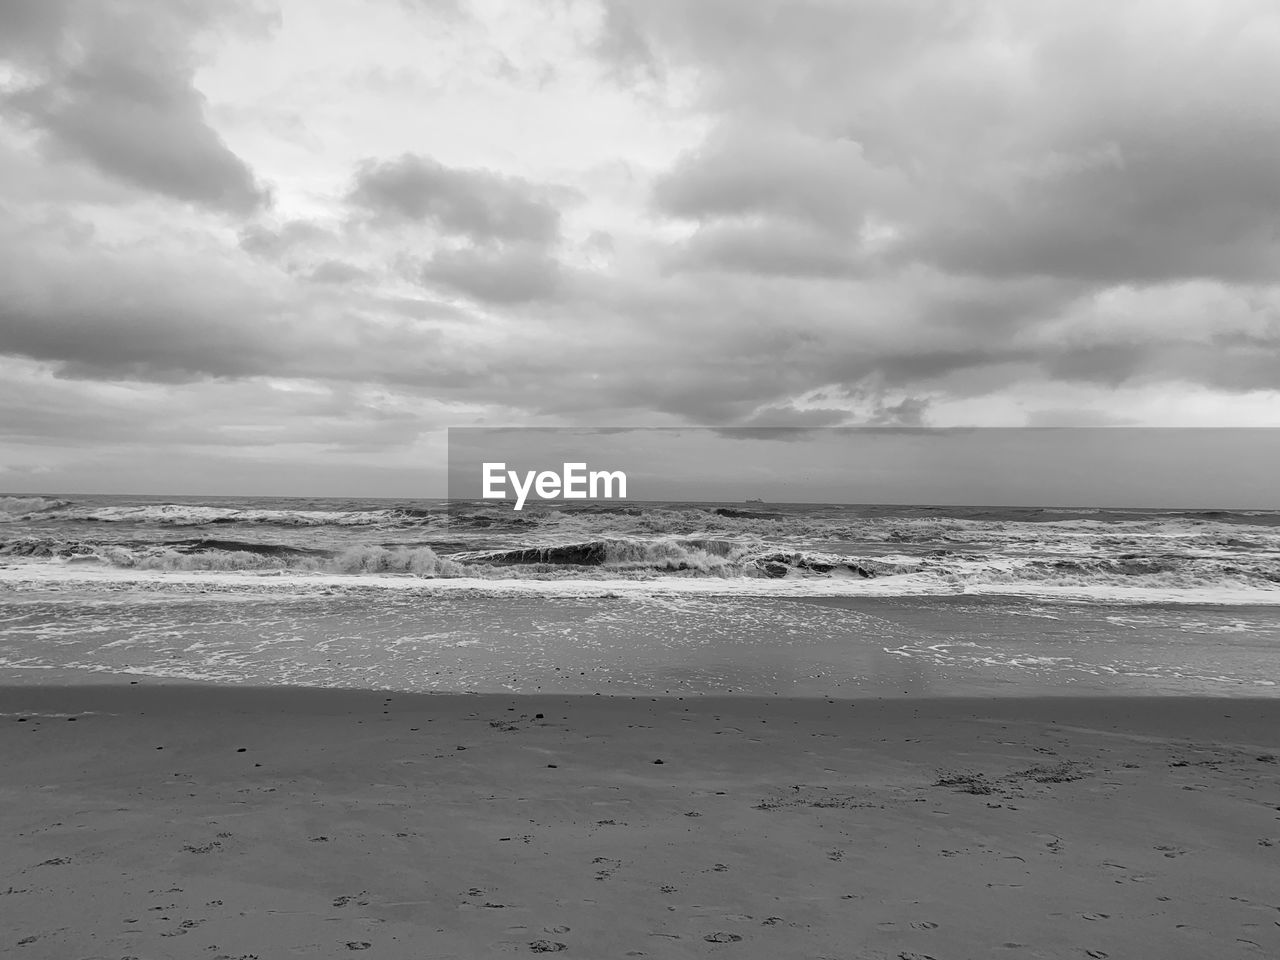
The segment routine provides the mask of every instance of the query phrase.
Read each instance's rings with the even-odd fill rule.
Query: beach
[[[3,689],[0,749],[5,759],[0,904],[7,955],[26,957],[308,957],[467,958],[563,951],[566,956],[893,958],[1275,956],[1280,949],[1280,906],[1274,881],[1280,862],[1280,701],[1190,697],[903,698],[511,696],[239,687],[115,679],[76,686],[25,685]]]
[[[1280,960],[1280,107],[1280,3],[894,2],[338,0],[0,0],[0,960],[479,960],[549,954],[584,960]]]
[[[518,519],[473,505],[443,515],[437,502],[92,497],[9,499],[0,561],[0,953],[44,960],[265,960],[278,957],[482,958],[552,952],[571,957],[902,959],[1269,957],[1280,955],[1280,674],[1280,513],[792,505],[748,510],[676,503],[540,510]]]

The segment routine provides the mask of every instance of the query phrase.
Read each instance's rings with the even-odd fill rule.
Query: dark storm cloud
[[[232,19],[246,11],[243,6],[214,12],[186,2],[102,6],[50,0],[39,3],[8,2],[0,7],[0,53],[17,71],[16,87],[3,100],[4,107],[39,132],[49,155],[87,162],[106,175],[143,189],[199,205],[242,214],[262,206],[269,198],[245,162],[234,154],[207,121],[205,99],[193,86],[192,38],[215,18]]]
[[[1275,229],[1280,207],[1280,125],[1232,116],[1229,104],[1222,103],[1222,117],[1192,116],[1173,120],[1162,130],[1156,121],[1132,118],[1136,129],[1101,131],[1096,135],[1114,145],[1093,157],[1078,154],[1061,168],[1026,172],[997,186],[961,188],[969,193],[959,204],[939,203],[935,215],[923,217],[918,232],[905,243],[901,255],[919,258],[953,270],[992,276],[1046,274],[1101,283],[1209,278],[1236,282],[1272,278],[1280,274],[1280,242]]]
[[[653,190],[653,207],[665,216],[696,221],[702,225],[690,241],[668,258],[675,269],[718,269],[763,275],[832,277],[856,274],[871,255],[859,238],[871,211],[898,187],[891,177],[867,165],[858,144],[843,139],[823,140],[788,130],[770,130],[736,121],[717,129],[703,146],[681,158],[676,166],[658,179]]]
[[[548,298],[556,292],[560,279],[560,264],[534,247],[516,246],[497,249],[483,248],[439,251],[423,266],[421,277],[425,284],[443,287],[481,301],[498,304],[513,304]]]
[[[727,223],[719,222],[701,227],[687,242],[674,249],[665,260],[666,266],[673,271],[727,271],[759,276],[826,278],[850,277],[866,274],[869,264],[867,255],[855,244],[843,243],[820,231],[799,224],[767,220]]]
[[[1234,392],[1280,387],[1280,293],[1274,288],[1280,127],[1269,90],[1280,83],[1280,22],[1260,4],[1049,2],[1001,5],[980,0],[607,0],[601,38],[561,37],[563,9],[513,18],[511,33],[588,43],[624,90],[566,90],[563,77],[597,75],[599,65],[565,63],[535,102],[574,114],[531,151],[506,124],[531,94],[541,50],[507,72],[487,10],[443,20],[452,2],[402,0],[387,20],[483,67],[483,84],[459,66],[457,90],[441,91],[430,67],[385,59],[400,43],[354,51],[331,76],[299,71],[294,47],[261,76],[227,77],[227,59],[208,76],[253,157],[282,170],[279,218],[259,210],[229,243],[225,219],[149,201],[135,186],[225,212],[261,208],[263,189],[208,123],[210,109],[192,82],[200,50],[233,7],[193,1],[0,3],[0,49],[11,114],[33,131],[0,140],[0,351],[65,390],[65,417],[103,393],[190,396],[228,405],[224,430],[212,413],[199,443],[246,446],[269,442],[404,443],[431,403],[478,422],[655,423],[814,429],[853,422],[899,429],[971,415],[1058,422],[1110,395],[1139,407],[1183,384],[1230,410]],[[275,400],[297,426],[277,431],[248,412],[292,390],[383,394],[389,411]],[[300,5],[292,44],[336,29],[329,4]],[[315,137],[285,141],[264,116],[297,109]],[[419,98],[431,96],[441,116],[423,142]],[[349,85],[344,70],[366,77],[377,58],[386,86]],[[421,153],[434,145],[477,166],[450,166]],[[202,422],[196,407],[162,409],[180,424]],[[349,145],[382,154],[358,165]],[[123,402],[111,438],[135,414]],[[1153,388],[1136,402],[1120,396],[1127,387]],[[596,129],[601,102],[620,109]],[[481,166],[504,156],[504,174]]]
[[[267,201],[267,193],[256,181],[248,166],[230,150],[204,119],[204,100],[179,73],[160,73],[156,68],[109,62],[84,66],[61,77],[57,83],[45,83],[10,99],[10,104],[46,134],[49,153],[88,161],[107,174],[141,187],[173,198],[236,213],[249,213]]]
[[[829,408],[797,408],[789,405],[765,407],[743,422],[743,428],[805,428],[834,426],[845,422],[849,417],[849,411],[845,409]]]
[[[980,284],[923,273],[907,278],[865,278],[861,280],[697,275],[672,278],[663,296],[623,293],[611,308],[620,312],[622,327],[643,340],[618,352],[619,365],[597,389],[639,405],[647,395],[658,409],[696,422],[731,423],[826,384],[861,390],[870,379],[873,389],[892,392],[941,382],[963,372],[977,371],[996,382],[992,367],[1052,357],[1059,347],[1023,344],[1016,339],[1022,321],[1055,316],[1072,305],[1076,292],[1072,286],[1040,281]],[[625,356],[645,359],[628,366]]]
[[[753,410],[786,409],[789,398],[825,384],[960,397],[984,395],[1032,379],[1102,388],[1180,382],[1233,392],[1280,387],[1280,331],[1273,306],[1247,311],[1280,273],[1280,111],[1263,91],[1280,87],[1280,7],[1250,0],[1205,5],[1049,0],[1003,5],[955,0],[896,2],[604,0],[603,32],[593,48],[628,83],[638,74],[692,78],[693,102],[708,124],[706,136],[655,181],[650,207],[657,216],[696,223],[693,234],[664,253],[667,276],[722,280],[718,308],[690,296],[687,312],[715,329],[693,337],[706,350],[731,342],[754,315],[818,344],[778,355],[790,370],[774,374],[754,355],[736,357],[750,384],[715,361],[675,371],[656,405],[677,415],[742,421]],[[896,397],[877,415],[919,423],[929,406],[894,408]],[[1123,315],[1113,317],[1102,296],[1115,288],[1131,292]],[[1194,280],[1221,291],[1216,300],[1185,291]],[[1191,314],[1175,328],[1169,313]]]
[[[337,260],[325,260],[314,267],[307,275],[307,279],[316,283],[343,285],[367,280],[371,277],[368,272],[354,265]]]
[[[1183,343],[1070,347],[1043,360],[1045,372],[1056,379],[1113,387],[1132,382],[1177,381],[1202,384],[1225,392],[1239,392],[1263,389],[1280,389],[1280,365],[1277,361],[1277,342],[1257,347],[1243,346],[1227,347],[1214,343]]]
[[[895,404],[880,403],[867,423],[877,426],[899,426],[913,428],[922,426],[930,401],[924,398],[908,397]]]
[[[413,395],[424,394],[476,403],[507,402],[514,404],[563,372],[562,350],[542,325],[532,322],[495,341],[481,318],[461,307],[429,298],[395,297],[361,283],[316,283],[303,272],[285,273],[270,266],[258,270],[246,254],[231,258],[212,241],[186,249],[190,238],[179,233],[162,256],[150,241],[134,247],[99,245],[91,231],[71,238],[61,224],[0,223],[0,313],[0,355],[40,361],[64,379],[192,385],[206,380],[243,381],[258,378],[303,378],[334,383],[377,384]]]
[[[55,46],[62,31],[71,4],[70,0],[39,0],[33,3],[22,0],[5,0],[0,6],[0,55],[19,61],[39,60]]]
[[[387,219],[429,222],[446,234],[466,237],[476,242],[508,241],[547,244],[559,237],[560,213],[551,201],[551,191],[523,179],[504,176],[490,171],[449,168],[430,158],[408,153],[394,160],[363,162],[348,197],[350,204]]]
[[[865,162],[858,144],[842,139],[823,140],[787,131],[771,131],[736,123],[720,127],[700,149],[687,156],[657,181],[654,191],[655,208],[666,215],[701,220],[755,216],[795,220],[824,227],[836,234],[858,228],[870,198],[888,185],[875,182],[886,178]]]
[[[270,331],[239,312],[235,320],[211,308],[162,296],[147,302],[131,301],[126,293],[114,302],[74,295],[62,298],[60,303],[39,305],[7,303],[0,307],[0,353],[55,363],[63,376],[88,379],[128,379],[177,383],[207,377],[239,377],[270,374],[287,360],[282,343],[274,342]]]
[[[169,384],[192,384],[211,379],[230,381],[264,377],[313,379],[333,383],[368,383],[467,399],[483,398],[500,381],[518,380],[524,390],[548,372],[500,350],[484,355],[465,338],[447,338],[438,325],[396,318],[388,306],[382,316],[359,309],[363,303],[332,304],[319,297],[303,305],[294,293],[282,300],[252,290],[218,291],[215,282],[195,296],[190,289],[183,296],[158,297],[149,302],[98,300],[102,287],[87,295],[47,304],[0,308],[0,354],[47,362],[60,378]],[[530,349],[530,344],[512,343],[512,354]]]
[[[700,219],[768,215],[835,227],[871,215],[898,230],[889,248],[899,258],[986,277],[1047,275],[1101,284],[1201,277],[1232,281],[1273,277],[1280,266],[1280,242],[1273,226],[1280,212],[1280,124],[1273,100],[1261,92],[1280,87],[1280,10],[1270,3],[1228,2],[1198,12],[1154,3],[1042,2],[1001,6],[969,2],[897,3],[869,0],[848,3],[608,0],[601,50],[622,58],[648,57],[700,70],[702,106],[716,120],[702,147],[680,161],[657,185],[654,208],[665,215]],[[779,252],[784,259],[794,252],[783,235]]]

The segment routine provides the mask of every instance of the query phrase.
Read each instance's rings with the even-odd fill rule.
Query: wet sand
[[[257,958],[295,957],[479,958],[561,951],[567,957],[902,958],[1275,957],[1280,950],[1280,701],[1191,697],[871,700],[444,695],[147,684],[0,688],[0,954],[36,958]]]

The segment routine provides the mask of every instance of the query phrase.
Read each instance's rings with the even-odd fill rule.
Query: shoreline
[[[531,595],[552,597],[675,596],[736,599],[863,600],[967,599],[1015,600],[1095,604],[1273,608],[1280,606],[1280,589],[1215,585],[1200,587],[1176,586],[1163,587],[1098,584],[1093,586],[1037,583],[967,583],[960,586],[918,581],[912,573],[866,579],[856,576],[770,579],[761,577],[682,576],[550,578],[425,576],[407,572],[347,573],[289,570],[251,571],[124,568],[92,563],[11,562],[0,564],[0,589],[129,589],[156,590],[163,587],[273,592],[298,591],[301,596],[327,590],[415,592],[424,595],[471,594],[481,596]]]
[[[85,682],[17,683],[12,676],[0,678],[0,718],[22,712],[13,706],[60,698],[97,698],[100,705],[119,709],[149,702],[173,711],[225,709],[217,700],[244,700],[243,708],[251,711],[276,706],[327,713],[341,702],[352,708],[369,706],[372,700],[394,700],[402,710],[422,709],[443,700],[532,702],[615,703],[654,703],[779,705],[831,704],[896,706],[907,705],[926,716],[961,712],[965,708],[997,717],[1011,711],[1021,719],[1028,719],[1028,709],[1038,716],[1040,704],[1068,705],[1066,715],[1100,711],[1105,717],[1111,709],[1150,707],[1153,714],[1164,713],[1154,705],[1167,703],[1171,716],[1188,708],[1241,707],[1231,718],[1254,711],[1280,721],[1280,696],[1259,695],[1146,692],[1060,692],[1026,683],[1018,693],[937,692],[836,695],[827,694],[797,695],[724,692],[680,694],[653,691],[641,693],[444,690],[413,690],[368,686],[333,686],[298,684],[230,683],[211,680],[101,672],[81,673],[67,667],[68,675],[83,677]],[[1280,746],[1280,729],[1275,740]]]
[[[421,693],[151,682],[0,687],[0,754],[4,759],[0,909],[8,915],[5,949],[23,957],[315,957],[462,958],[565,950],[566,956],[902,957],[1267,956],[1280,952],[1280,901],[1270,881],[1280,863],[1280,700],[1183,696],[862,699]]]

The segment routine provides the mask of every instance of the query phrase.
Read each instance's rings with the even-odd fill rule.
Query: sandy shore
[[[903,958],[1280,957],[1280,701],[1173,698],[838,701],[767,699],[439,696],[142,684],[53,688],[0,687],[0,954],[36,958],[267,958],[288,957],[484,958],[563,950],[568,957]]]

